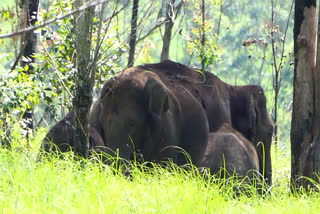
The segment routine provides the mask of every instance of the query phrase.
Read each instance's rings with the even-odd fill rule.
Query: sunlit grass
[[[289,166],[290,162],[285,152],[273,153],[274,185],[269,194],[263,197],[259,194],[253,188],[249,189],[250,195],[235,193],[234,188],[237,184],[233,183],[226,185],[203,178],[197,171],[181,169],[172,164],[166,169],[162,168],[157,165],[147,168],[143,166],[131,167],[130,173],[122,173],[125,168],[124,166],[119,170],[95,161],[74,161],[73,155],[67,155],[63,160],[52,156],[50,161],[45,159],[40,162],[36,162],[37,152],[37,145],[28,149],[21,149],[17,146],[10,151],[4,149],[0,149],[0,209],[2,213],[318,213],[320,209],[320,198],[318,192],[307,195],[294,196],[290,193],[288,184],[290,171]]]

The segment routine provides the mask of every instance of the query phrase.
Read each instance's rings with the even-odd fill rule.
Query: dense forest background
[[[230,84],[236,85],[253,84],[261,85],[265,91],[267,98],[268,110],[275,120],[275,88],[280,86],[277,101],[277,120],[279,141],[277,146],[289,156],[290,152],[289,138],[292,106],[293,53],[293,16],[290,17],[292,1],[286,0],[281,1],[215,0],[205,0],[205,33],[206,37],[205,50],[201,49],[200,39],[201,33],[201,5],[202,1],[198,0],[175,1],[172,6],[174,23],[169,55],[170,59],[192,67],[201,68],[201,50],[205,53],[205,68]],[[26,122],[22,119],[22,113],[29,109],[33,110],[33,121],[35,129],[43,127],[47,129],[66,115],[72,105],[72,99],[75,89],[75,59],[74,16],[69,16],[37,30],[38,40],[37,47],[38,51],[35,57],[35,63],[26,65],[20,64],[12,68],[21,51],[21,36],[15,36],[10,39],[0,39],[0,107],[1,111],[0,120],[2,130],[0,136],[7,136],[8,130],[14,130],[26,126]],[[132,2],[127,0],[114,0],[98,5],[96,10],[102,11],[102,32],[98,34],[99,24],[98,18],[94,19],[92,39],[94,45],[99,44],[101,38],[100,58],[97,59],[96,82],[94,92],[95,99],[104,81],[126,68],[128,61]],[[165,8],[169,1],[139,0],[139,6],[137,34],[134,65],[160,62],[162,42],[165,32],[166,15]],[[23,28],[23,13],[14,0],[0,2],[0,36]],[[74,9],[71,1],[65,1],[55,0],[51,1],[43,0],[40,4],[38,18],[39,24],[67,14]],[[31,130],[27,130],[13,136],[23,139]],[[275,62],[279,68],[278,85],[276,81]],[[28,62],[30,59],[22,57],[22,61]],[[274,45],[270,42],[274,38]]]

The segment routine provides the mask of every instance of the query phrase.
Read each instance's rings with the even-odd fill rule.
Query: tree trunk
[[[77,16],[76,21],[76,33],[77,31],[76,40],[76,66],[77,70],[76,77],[76,90],[75,95],[73,101],[73,109],[75,117],[75,131],[74,142],[75,154],[82,157],[87,157],[88,151],[89,140],[88,135],[88,121],[90,109],[92,102],[92,96],[93,84],[91,80],[90,82],[91,77],[90,72],[90,63],[91,31],[91,27],[93,20],[93,15],[94,9],[93,7],[82,12]],[[81,6],[85,0],[76,0],[74,4],[76,8]]]
[[[165,32],[163,38],[163,44],[162,48],[161,57],[160,61],[168,60],[169,58],[169,54],[170,44],[171,40],[172,30],[174,23],[173,18],[174,20],[173,7],[174,9],[175,0],[169,0],[168,4],[166,6],[166,17]]]
[[[310,154],[313,155],[313,159],[311,163],[313,164],[313,179],[318,182],[320,181],[319,179],[320,167],[320,38],[320,13],[318,19],[317,45],[316,69],[315,78],[315,108],[314,112],[315,116],[314,126],[313,130],[315,131],[315,135],[314,140],[312,146],[312,150],[310,147]],[[319,6],[319,10],[320,12],[320,8]]]
[[[201,43],[202,47],[201,49],[202,53],[201,64],[201,69],[203,73],[205,69],[205,39],[206,41],[205,34],[205,2],[206,1],[202,0],[201,9],[202,24],[201,33],[202,31],[201,38]]]
[[[294,76],[293,105],[291,131],[291,188],[299,187],[306,183],[300,177],[305,174],[304,171],[308,166],[308,155],[310,150],[310,146],[313,139],[313,134],[312,130],[314,111],[314,86],[315,56],[315,43],[316,25],[315,21],[316,9],[316,0],[311,0],[307,1],[301,0],[296,0],[295,3],[294,26],[294,53],[295,57]]]
[[[278,105],[279,85],[279,73],[281,68],[278,69],[277,62],[276,50],[274,36],[274,29],[275,23],[274,18],[275,20],[274,7],[274,2],[275,1],[271,0],[271,26],[272,26],[270,34],[271,36],[271,43],[272,49],[273,63],[274,71],[275,75],[273,76],[273,80],[274,100],[274,115],[273,119],[274,127],[274,139],[275,149],[277,153],[278,147]]]
[[[221,24],[223,10],[223,6],[224,2],[223,0],[220,0],[220,9],[218,22],[217,27],[217,32],[216,30],[217,34],[216,32],[217,36],[217,39],[219,39]]]
[[[22,67],[29,66],[29,70],[25,72],[28,74],[34,69],[32,65],[35,61],[35,58],[32,56],[36,53],[37,41],[37,37],[36,33],[32,32],[27,33],[21,37],[21,48],[22,56],[29,61],[23,60],[21,62]],[[21,20],[21,28],[25,28],[27,27],[34,26],[37,21],[37,17],[39,2],[39,0],[22,0],[20,6],[22,10],[22,14],[24,14],[20,18],[25,20]],[[23,117],[24,121],[25,119],[26,127],[29,131],[33,129],[33,111],[32,109],[28,109],[24,112]],[[26,136],[28,139],[28,130],[27,132],[27,136]]]
[[[37,35],[33,31],[25,34],[22,39],[21,44],[21,48],[24,47],[23,54],[23,56],[31,60],[27,62],[26,61],[22,61],[23,66],[27,64],[34,63],[35,59],[32,55],[36,53],[37,41]],[[32,26],[34,26],[37,21],[37,17],[39,2],[39,0],[23,0],[21,3],[22,8],[23,12],[21,12],[27,14],[20,17],[25,18],[26,18],[25,23],[26,24],[22,24],[23,29],[24,28]],[[33,70],[32,64],[30,65],[29,66],[29,70]]]
[[[133,0],[132,14],[131,25],[131,31],[129,45],[129,52],[128,67],[132,67],[134,65],[135,53],[136,42],[137,34],[137,28],[138,12],[138,8],[139,0]]]

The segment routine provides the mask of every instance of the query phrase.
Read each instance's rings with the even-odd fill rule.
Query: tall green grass
[[[263,197],[253,189],[249,190],[251,194],[241,194],[235,195],[234,188],[236,184],[226,185],[205,179],[195,171],[182,169],[169,164],[169,168],[165,169],[155,165],[151,168],[133,167],[130,171],[130,175],[124,175],[123,170],[116,170],[110,166],[92,160],[84,161],[74,161],[73,155],[67,155],[63,160],[52,156],[50,161],[45,159],[40,162],[36,162],[37,149],[22,149],[18,146],[9,151],[5,149],[0,149],[0,213],[7,213],[144,213],[281,213],[319,213],[320,207],[320,198],[318,193],[295,195],[290,194],[288,183],[289,179],[289,161],[287,155],[278,151],[278,155],[273,152],[274,185],[268,194]]]

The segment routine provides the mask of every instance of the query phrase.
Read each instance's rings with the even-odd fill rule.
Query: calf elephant
[[[207,144],[208,130],[208,123],[205,111],[195,97],[182,85],[178,85],[174,82],[166,81],[162,81],[157,74],[145,70],[140,67],[134,67],[126,70],[122,73],[106,82],[98,99],[93,107],[90,119],[90,126],[100,133],[108,150],[107,152],[112,155],[117,155],[128,160],[134,160],[136,153],[146,161],[161,161],[170,159],[179,164],[183,164],[187,162],[185,155],[181,154],[181,150],[187,152],[195,165],[199,162],[203,154]]]
[[[221,178],[225,176],[227,177],[231,176],[235,174],[241,179],[247,177],[251,179],[259,177],[259,162],[257,153],[252,143],[247,140],[243,135],[232,128],[230,124],[225,123],[217,132],[211,132],[209,135],[208,144],[204,155],[199,165],[201,167],[205,167],[210,169],[211,174],[220,174]]]
[[[74,116],[73,112],[69,112],[63,119],[53,126],[47,134],[41,146],[41,152],[53,152],[57,151],[62,152],[67,152],[71,150],[74,146],[74,140],[73,142],[74,134]],[[103,140],[99,133],[93,128],[90,128],[89,133],[89,149],[95,150],[97,152],[105,152],[105,148]]]
[[[272,123],[267,111],[266,100],[263,90],[260,86],[251,85],[243,86],[233,86],[221,81],[218,77],[213,74],[208,72],[202,72],[168,60],[157,64],[148,64],[136,67],[135,69],[148,71],[157,74],[163,82],[177,85],[177,90],[180,86],[186,88],[198,101],[202,106],[206,113],[208,120],[210,133],[216,131],[225,123],[228,123],[248,139],[255,147],[258,153],[260,173],[264,175],[266,182],[272,184],[272,175],[271,158],[270,154],[273,129]]]

